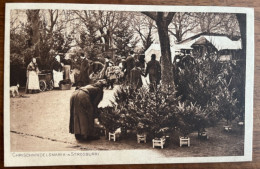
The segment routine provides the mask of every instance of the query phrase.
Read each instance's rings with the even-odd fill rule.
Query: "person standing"
[[[116,74],[115,73],[115,69],[112,63],[109,63],[109,64],[106,71],[107,83],[107,88],[108,90],[110,86],[111,91],[114,87],[114,84],[117,78]]]
[[[126,70],[125,72],[126,68],[126,58],[123,56],[121,60],[121,64],[120,62],[119,67],[120,67],[122,72],[122,76],[120,80],[123,84],[126,80]]]
[[[28,64],[27,69],[27,80],[25,93],[33,93],[38,92],[40,91],[39,80],[38,74],[39,72],[38,66],[36,60],[36,59],[37,58],[33,57],[31,62]]]
[[[138,59],[137,64],[136,62],[136,67],[138,67],[142,69],[142,71],[145,67],[145,55],[143,54],[139,56]]]
[[[70,79],[71,64],[71,62],[69,54],[66,54],[64,60],[63,59],[64,67],[64,79],[66,80]]]
[[[141,68],[136,65],[135,66],[130,72],[130,84],[133,88],[135,90],[140,89],[138,88],[142,87],[143,83],[142,82],[141,75],[144,75],[142,72]]]
[[[53,73],[54,87],[57,88],[59,87],[59,82],[63,80],[63,66],[65,66],[61,63],[61,59],[59,55],[58,54],[55,58],[55,59],[52,66],[53,68]]]
[[[126,58],[126,62],[125,65],[126,65],[124,69],[123,67],[123,71],[126,70],[126,81],[129,82],[130,80],[130,71],[134,68],[135,64],[134,53],[133,51],[130,51],[130,55]]]
[[[85,86],[89,84],[90,84],[89,71],[89,62],[87,58],[83,53],[81,56],[81,58],[82,60],[80,68],[80,72],[78,86]]]
[[[150,87],[150,91],[155,91],[155,90],[161,79],[161,68],[160,63],[156,60],[156,56],[157,55],[153,54],[151,56],[151,61],[148,62],[146,69],[145,75],[146,77],[148,73],[149,75]]]

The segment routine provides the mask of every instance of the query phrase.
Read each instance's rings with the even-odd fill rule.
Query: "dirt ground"
[[[11,98],[10,101],[11,109],[10,107],[11,147],[11,152],[52,151],[103,150],[142,149],[149,150],[153,150],[152,152],[156,156],[176,156],[180,157],[195,156],[228,156],[243,155],[244,151],[244,135],[243,130],[239,129],[234,122],[234,130],[229,133],[223,131],[223,124],[221,123],[216,127],[208,129],[209,140],[199,140],[196,133],[192,133],[190,136],[191,140],[191,147],[179,147],[179,133],[177,132],[172,134],[168,143],[168,146],[164,149],[152,149],[152,142],[137,144],[135,137],[124,138],[116,142],[109,141],[104,137],[96,141],[80,142],[76,142],[74,135],[69,133],[69,100],[74,88],[70,90],[56,90],[38,93],[39,94],[22,94],[26,97],[21,97]],[[113,100],[114,90],[105,90],[103,99],[99,106],[104,107],[109,104],[109,100]]]

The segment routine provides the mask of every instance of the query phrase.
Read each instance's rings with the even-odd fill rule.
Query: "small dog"
[[[10,88],[10,92],[11,92],[13,97],[15,97],[15,91],[17,94],[17,96],[19,96],[18,87],[19,89],[19,84],[15,85],[17,86],[11,86]]]

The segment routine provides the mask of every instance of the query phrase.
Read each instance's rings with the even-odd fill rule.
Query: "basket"
[[[72,84],[61,84],[60,87],[61,90],[70,90],[72,86]]]

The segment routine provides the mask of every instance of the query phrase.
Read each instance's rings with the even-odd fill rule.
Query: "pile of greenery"
[[[186,130],[181,130],[185,136],[196,129],[198,130],[202,127],[206,127],[205,121],[206,115],[204,111],[203,111],[197,106],[192,105],[191,107],[180,104],[179,98],[177,98],[173,89],[163,90],[160,85],[154,92],[150,92],[148,88],[143,87],[136,91],[130,87],[126,86],[122,86],[115,94],[115,103],[114,107],[101,108],[101,122],[109,131],[113,131],[120,127],[121,127],[127,130],[131,130],[136,131],[137,134],[147,134],[150,138],[161,137],[165,135],[167,131],[174,131],[176,127],[182,129],[186,128]]]
[[[214,126],[221,120],[226,119],[228,126],[234,119],[238,118],[241,119],[244,115],[244,106],[243,99],[240,97],[244,90],[237,84],[241,84],[238,78],[243,76],[237,70],[239,69],[239,65],[232,61],[224,63],[218,61],[218,56],[214,53],[210,53],[204,57],[184,58],[179,63],[180,67],[175,67],[175,87],[169,86],[159,86],[154,92],[150,92],[148,88],[145,87],[135,90],[128,86],[123,86],[115,93],[115,106],[110,112],[111,116],[119,117],[117,120],[117,127],[122,127],[127,129],[134,130],[138,134],[146,133],[152,138],[164,136],[166,130],[172,132],[178,129],[185,137],[192,132],[196,131],[200,132],[209,127]],[[108,123],[106,123],[105,127],[110,128],[112,122]],[[102,122],[109,119],[103,118]]]

